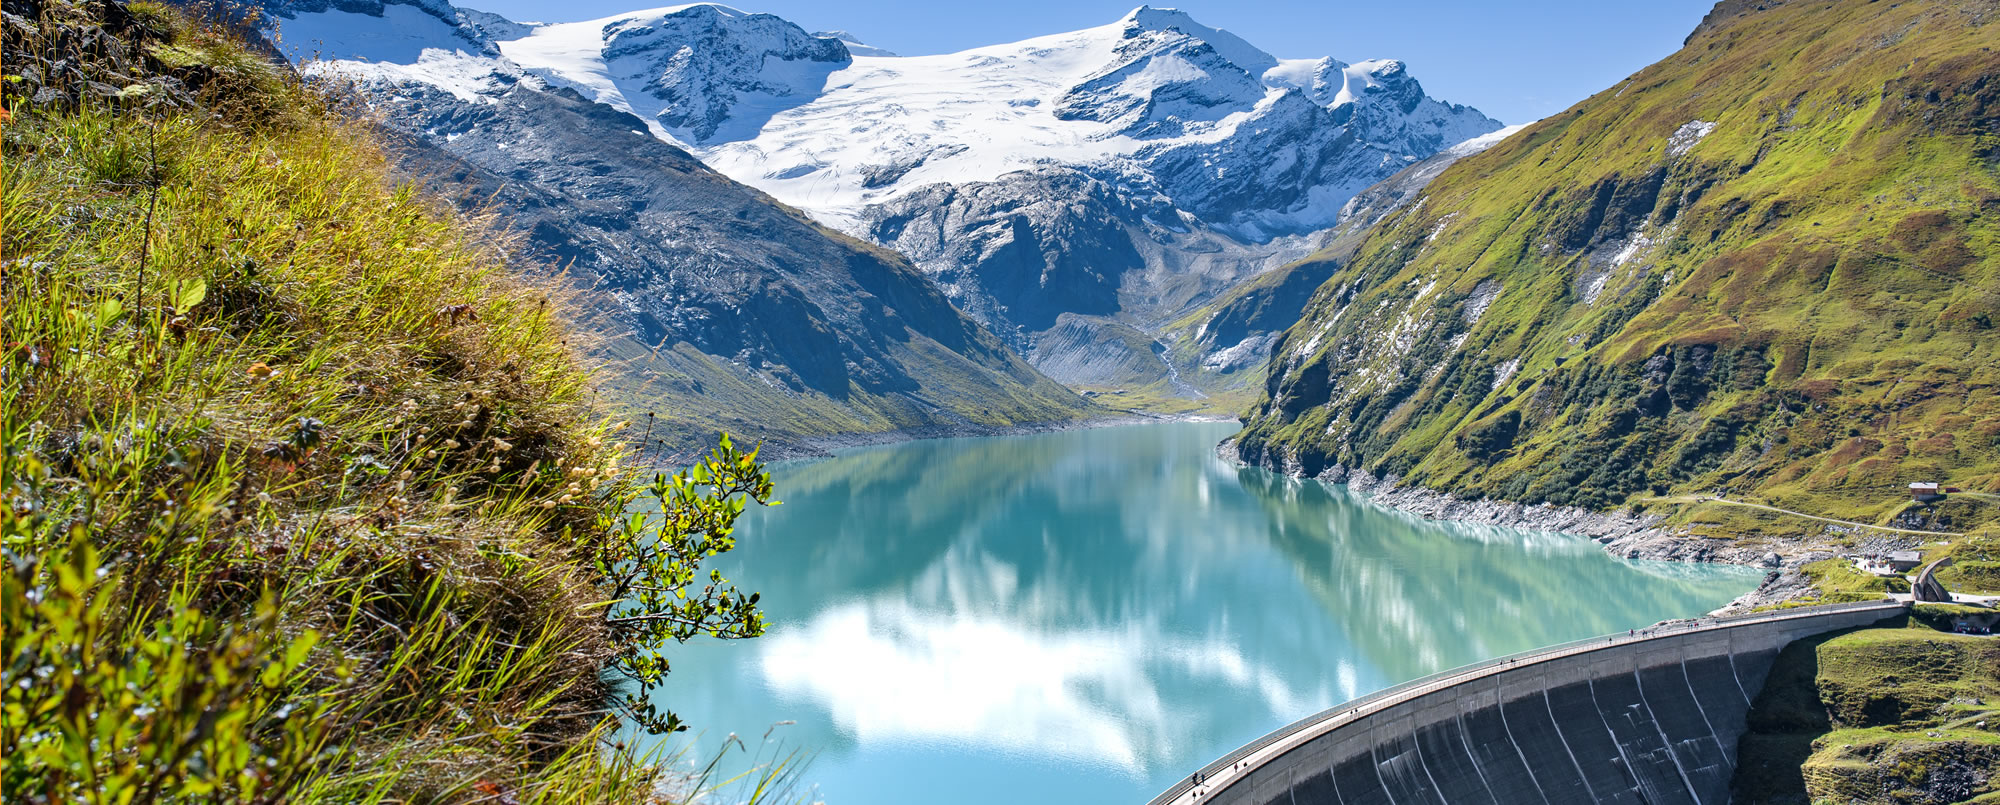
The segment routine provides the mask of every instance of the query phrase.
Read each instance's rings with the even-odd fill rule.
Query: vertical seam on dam
[[[1500,798],[1498,792],[1494,790],[1486,775],[1477,753],[1470,744],[1462,713],[1454,715],[1454,720],[1461,743],[1465,749],[1482,786],[1495,803],[1500,803]]]
[[[1518,741],[1514,736],[1506,718],[1503,698],[1496,690],[1495,711],[1499,716],[1503,730],[1507,734],[1509,743],[1517,755],[1522,760],[1523,766],[1528,772],[1528,777],[1543,801],[1544,805],[1554,805],[1541,783],[1534,773],[1534,764],[1528,761],[1525,753],[1521,749]]]
[[[1741,680],[1740,675],[1736,667],[1734,651],[1726,655],[1730,665],[1732,678],[1735,682],[1737,688],[1747,707],[1751,704],[1753,698],[1744,687]]]
[[[1445,787],[1439,785],[1436,777],[1429,768],[1429,759],[1423,750],[1421,740],[1412,742],[1416,750],[1419,767],[1425,771],[1426,779],[1430,781],[1433,791],[1437,793],[1440,799],[1444,798]]]
[[[1590,793],[1593,800],[1602,801],[1590,783],[1589,776],[1575,756],[1574,750],[1569,746],[1567,737],[1562,733],[1560,722],[1557,718],[1546,687],[1541,692],[1545,707],[1550,715],[1551,724],[1555,725],[1554,731],[1559,741],[1564,747],[1566,753],[1577,770],[1586,791]]]
[[[1644,788],[1639,769],[1632,760],[1616,732],[1605,718],[1604,711],[1596,696],[1596,680],[1592,679],[1585,684],[1585,688],[1590,692],[1593,712],[1599,719],[1599,724],[1603,729],[1616,750],[1623,765],[1626,778],[1631,781],[1635,793],[1644,801]]]
[[[1659,716],[1652,712],[1651,702],[1645,698],[1645,687],[1641,673],[1636,667],[1632,674],[1640,693],[1640,701],[1660,738],[1667,754],[1692,801],[1700,805],[1702,801],[1700,794],[1689,777],[1678,752],[1674,749],[1675,743],[1666,733]]]
[[[1724,747],[1711,719],[1707,715],[1698,692],[1694,690],[1693,676],[1688,670],[1685,659],[1680,664],[1684,682],[1688,688],[1690,697],[1694,702],[1697,713],[1701,715],[1705,726],[1708,731],[1709,737],[1723,757],[1728,758],[1728,749]]]
[[[1394,793],[1381,773],[1381,765],[1375,756],[1372,747],[1367,754],[1367,761],[1377,780],[1377,784],[1383,792],[1386,800],[1392,805],[1397,805]]]

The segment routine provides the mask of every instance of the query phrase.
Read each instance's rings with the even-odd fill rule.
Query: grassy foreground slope
[[[1447,170],[1417,200],[1378,224],[1277,345],[1265,391],[1237,445],[1244,458],[1308,474],[1355,469],[1469,495],[1605,509],[1663,493],[1726,490],[1729,495],[1850,520],[1882,523],[1902,511],[1906,481],[1934,478],[1976,489],[2000,485],[2000,84],[2000,13],[1986,2],[1724,2],[1671,57]],[[2000,506],[1966,506],[1951,530],[1970,530],[2000,518]]]
[[[729,610],[721,619],[629,590],[630,568],[649,568],[667,597],[694,578],[693,562],[654,563],[645,519],[625,515],[635,493],[565,324],[560,293],[513,280],[491,231],[388,181],[389,165],[363,127],[338,117],[288,72],[161,5],[8,1],[5,7],[4,290],[4,470],[0,778],[9,802],[298,801],[616,802],[652,800],[657,774],[609,743],[619,724],[615,672],[652,684],[651,650],[685,632],[621,616],[639,606],[745,637],[762,628],[750,598],[719,582],[687,600]],[[729,548],[727,505],[687,508],[695,557]],[[757,465],[732,455],[722,475],[733,488]]]

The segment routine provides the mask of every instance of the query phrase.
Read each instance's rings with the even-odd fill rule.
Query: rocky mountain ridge
[[[1500,127],[1474,110],[1430,99],[1399,61],[1281,60],[1179,11],[1142,7],[1111,25],[952,54],[896,58],[839,37],[814,35],[781,18],[708,4],[669,7],[578,23],[515,23],[429,1],[420,12],[451,25],[417,34],[369,27],[373,6],[286,7],[278,15],[289,46],[317,50],[324,66],[386,88],[426,85],[474,102],[493,81],[529,78],[637,116],[651,134],[851,235],[904,251],[962,307],[1040,365],[1076,367],[1102,364],[1093,353],[1128,330],[1147,334],[1242,280],[1307,254],[1306,236],[1339,222],[1343,204],[1363,189],[1444,148]],[[1142,353],[1117,372],[1069,372],[1072,384],[1160,383],[1175,371],[1168,361]],[[1082,341],[1046,337],[1063,315],[1094,331]]]
[[[950,303],[931,281],[900,256],[828,230],[804,215],[705,167],[689,153],[650,134],[646,121],[523,71],[493,69],[495,19],[460,11],[448,25],[436,6],[380,5],[381,16],[340,10],[294,14],[293,21],[320,19],[320,44],[419,55],[413,65],[377,63],[378,72],[358,77],[321,61],[306,65],[321,80],[357,80],[375,118],[399,140],[403,168],[431,186],[461,196],[469,207],[503,213],[526,236],[533,256],[558,265],[586,305],[587,320],[600,335],[590,350],[613,367],[607,391],[654,415],[661,459],[675,455],[726,430],[767,443],[773,456],[809,453],[827,436],[960,428],[969,432],[1066,422],[1099,414],[1087,402],[1044,376]],[[674,86],[696,94],[713,88],[683,82]],[[619,41],[641,48],[644,38]]]

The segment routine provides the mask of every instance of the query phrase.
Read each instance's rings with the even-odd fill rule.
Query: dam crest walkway
[[[1780,649],[1800,637],[1874,623],[1906,612],[1905,603],[1883,600],[1668,622],[1633,633],[1596,637],[1510,655],[1412,680],[1296,721],[1223,756],[1155,798],[1150,805],[1198,805],[1215,801],[1256,805],[1441,805],[1445,803],[1718,803],[1725,802],[1747,713]]]

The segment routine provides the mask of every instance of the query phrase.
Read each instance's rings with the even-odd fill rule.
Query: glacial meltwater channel
[[[749,751],[731,749],[719,770],[728,774],[796,747],[814,754],[799,791],[834,805],[921,803],[1143,803],[1181,775],[1272,729],[1345,700],[1436,671],[1530,648],[1704,613],[1755,587],[1760,575],[1742,568],[1618,560],[1582,537],[1427,521],[1363,502],[1343,489],[1231,465],[1212,452],[1235,423],[1171,423],[1009,437],[915,442],[855,450],[831,459],[782,465],[774,471],[780,507],[745,514],[738,549],[715,564],[746,590],[758,590],[771,627],[761,639],[695,642],[671,650],[672,676],[658,699],[700,731],[670,738],[691,759],[712,757],[733,732]]]

